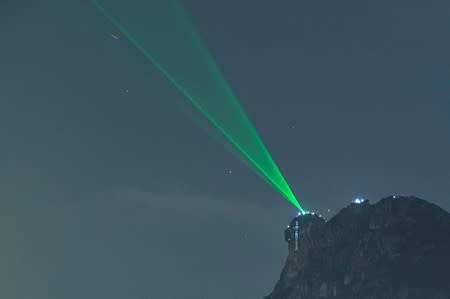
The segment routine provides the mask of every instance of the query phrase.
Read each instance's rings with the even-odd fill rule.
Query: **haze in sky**
[[[186,100],[96,9],[91,2],[24,1],[0,1],[0,282],[0,297],[13,299],[126,298],[190,299],[205,298],[260,298],[269,293],[278,277],[287,252],[282,231],[296,213],[296,209],[202,129],[174,103]],[[375,201],[392,194],[416,195],[449,210],[450,144],[450,57],[450,4],[446,1],[347,1],[294,1],[182,0],[183,4],[233,90],[263,139],[284,176],[305,208],[330,217],[357,197]]]

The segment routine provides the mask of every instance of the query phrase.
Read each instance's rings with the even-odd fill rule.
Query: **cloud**
[[[186,214],[196,217],[220,217],[229,219],[235,221],[244,221],[248,220],[265,222],[269,221],[272,211],[257,203],[253,203],[246,200],[239,200],[235,198],[209,197],[198,195],[183,194],[175,192],[168,194],[156,194],[149,192],[130,190],[116,193],[114,197],[116,200],[125,201],[141,204],[145,207],[159,209]]]

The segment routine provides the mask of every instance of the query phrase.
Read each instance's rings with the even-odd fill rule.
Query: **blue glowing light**
[[[358,197],[354,199],[353,202],[353,203],[358,204],[360,204],[364,202],[365,200],[364,198]]]

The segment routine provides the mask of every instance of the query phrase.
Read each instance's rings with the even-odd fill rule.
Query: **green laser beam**
[[[99,10],[146,58],[162,72],[165,76],[214,127],[219,130],[226,140],[236,148],[241,157],[252,165],[254,170],[279,192],[284,197],[302,212],[306,212],[298,202],[291,189],[281,173],[252,123],[229,86],[217,64],[195,29],[186,13],[180,5],[171,0],[147,1],[145,9],[133,4],[137,1],[127,1],[127,7],[120,7],[120,1],[108,1],[108,8],[97,0],[92,0]]]

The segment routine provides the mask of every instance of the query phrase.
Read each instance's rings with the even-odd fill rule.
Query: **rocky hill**
[[[351,299],[450,299],[450,214],[437,206],[415,197],[391,196],[371,205],[368,201],[354,202],[328,221],[314,214],[301,215],[293,219],[285,233],[285,238],[288,243],[288,256],[280,277],[273,291],[264,299],[318,299],[322,298]]]

